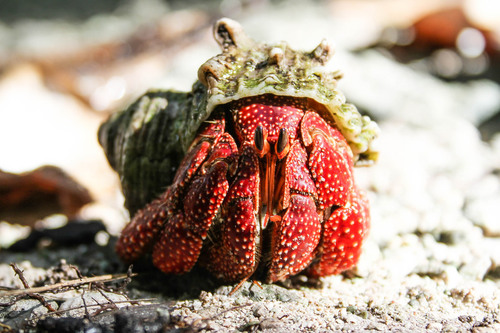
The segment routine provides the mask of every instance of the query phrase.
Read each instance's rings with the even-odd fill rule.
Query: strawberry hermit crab
[[[115,115],[101,127],[99,137],[111,165],[120,173],[127,206],[133,215],[132,221],[124,228],[116,248],[120,257],[127,262],[132,262],[151,252],[154,265],[164,272],[179,274],[190,271],[196,263],[204,266],[217,277],[227,281],[240,281],[256,274],[271,283],[302,272],[309,276],[316,277],[339,273],[355,265],[360,255],[362,242],[369,226],[368,203],[363,193],[356,187],[353,177],[353,166],[372,164],[377,155],[370,146],[379,129],[367,116],[361,116],[353,105],[345,103],[345,98],[335,85],[340,74],[328,72],[323,68],[331,53],[325,41],[311,52],[295,52],[285,43],[271,45],[258,43],[247,37],[238,23],[223,18],[215,24],[214,35],[223,52],[209,60],[198,70],[199,81],[194,84],[192,92],[154,91],[147,93],[128,109]]]

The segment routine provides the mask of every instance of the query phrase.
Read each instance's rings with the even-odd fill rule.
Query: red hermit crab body
[[[234,21],[223,20],[216,23],[216,38],[235,63],[244,49],[247,53],[242,66],[223,62],[217,56],[200,68],[200,80],[207,88],[204,94],[206,109],[211,110],[199,127],[168,189],[157,198],[138,211],[123,231],[117,245],[117,252],[126,261],[131,262],[152,251],[153,262],[162,272],[181,274],[189,271],[198,262],[219,278],[228,281],[244,280],[257,272],[269,282],[279,281],[303,271],[310,276],[316,277],[339,273],[351,267],[358,261],[362,243],[369,226],[368,202],[354,183],[353,166],[363,160],[375,159],[367,143],[376,135],[377,127],[366,117],[361,118],[353,106],[343,103],[335,89],[322,89],[335,78],[307,73],[311,63],[322,63],[328,50],[323,43],[310,54],[301,54],[306,65],[298,75],[306,75],[306,79],[298,80],[303,87],[298,94],[288,87],[295,84],[285,69],[284,58],[293,58],[293,66],[298,67],[296,52],[289,56],[283,47],[267,46],[256,55],[256,51],[242,47],[251,43]],[[238,93],[229,93],[228,83],[220,84],[225,77],[219,73],[235,67],[239,72],[230,72],[237,80],[247,75],[236,87]],[[307,90],[327,94],[323,97],[307,96]],[[260,70],[266,73],[256,78],[248,78]],[[277,86],[279,80],[288,80],[286,85]],[[330,102],[317,102],[328,98]]]
[[[117,250],[121,257],[131,262],[141,255],[144,248],[154,240],[153,263],[165,273],[185,273],[197,262],[205,242],[202,263],[219,278],[231,281],[243,279],[253,274],[259,263],[264,262],[268,268],[267,281],[278,281],[303,270],[316,259],[307,272],[315,276],[334,274],[352,266],[358,259],[362,242],[368,227],[368,206],[353,183],[353,162],[351,149],[339,131],[329,125],[313,110],[293,99],[265,95],[252,99],[239,101],[229,106],[230,120],[225,113],[218,113],[204,126],[182,163],[172,185],[164,196],[140,211],[123,232]]]

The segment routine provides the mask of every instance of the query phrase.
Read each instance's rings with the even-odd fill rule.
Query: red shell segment
[[[229,189],[229,184],[227,180],[227,172],[233,156],[237,150],[236,144],[230,135],[224,133],[215,145],[200,171],[189,186],[184,201],[172,207],[168,210],[174,216],[166,221],[165,230],[159,238],[153,251],[153,262],[158,268],[167,273],[180,273],[189,271],[196,262],[200,253],[203,241],[206,237],[209,230]],[[199,145],[204,145],[204,141]]]
[[[176,205],[179,198],[186,187],[192,180],[199,168],[205,160],[212,147],[212,143],[207,139],[217,140],[221,133],[217,129],[221,124],[213,123],[206,127],[204,131],[198,136],[198,140],[193,144],[178,168],[172,184],[169,189],[172,197],[167,199],[170,207],[172,207]],[[210,136],[208,135],[214,131],[214,136]]]
[[[283,197],[283,208],[288,208],[291,193],[302,193],[311,196],[315,201],[317,198],[316,186],[307,167],[308,157],[306,151],[298,141],[291,149],[286,159],[285,178],[285,183]]]
[[[206,267],[216,276],[229,282],[247,279],[256,272],[264,271],[268,282],[281,280],[302,271],[314,277],[336,274],[355,265],[361,252],[361,245],[369,226],[368,202],[354,185],[352,153],[346,141],[335,127],[330,125],[313,110],[308,110],[304,101],[276,96],[264,95],[232,103],[211,117],[204,125],[181,164],[171,186],[162,196],[138,212],[131,222],[123,231],[117,245],[118,254],[126,261],[133,261],[152,249],[154,264],[165,273],[183,273],[188,271],[198,262]],[[227,128],[228,124],[234,124],[234,128]]]

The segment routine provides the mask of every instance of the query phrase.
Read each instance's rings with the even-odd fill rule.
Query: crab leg
[[[186,199],[183,212],[179,212],[172,217],[167,223],[165,227],[153,249],[153,264],[165,273],[175,273],[179,274],[189,271],[197,261],[203,242],[207,235],[208,230],[227,192],[228,184],[226,177],[228,166],[226,162],[218,161],[211,167],[206,176],[196,179],[191,186]]]
[[[176,210],[173,216],[167,223],[153,249],[153,264],[165,273],[184,273],[189,271],[194,265],[198,259],[203,243],[206,238],[213,221],[217,215],[227,193],[229,186],[227,179],[228,169],[237,151],[236,144],[230,135],[225,133],[216,144],[207,160],[202,166],[199,174],[190,185],[181,209]]]
[[[116,248],[117,253],[125,262],[132,262],[150,251],[155,241],[169,216],[173,215],[179,204],[179,198],[196,173],[209,154],[212,145],[221,137],[225,124],[224,119],[221,117],[213,122],[207,123],[200,133],[180,165],[177,172],[172,185],[158,198],[136,213],[132,220],[123,230],[117,243]]]
[[[210,250],[209,261],[206,265],[217,277],[229,281],[236,281],[249,277],[254,271],[258,264],[257,252],[259,231],[257,228],[256,217],[259,205],[258,199],[259,185],[259,166],[258,159],[252,147],[244,145],[238,164],[238,172],[235,179],[231,185],[224,203],[222,218],[222,223],[221,241],[217,242]]]
[[[283,202],[283,206],[286,210],[281,219],[277,221],[272,233],[271,260],[267,282],[272,282],[282,280],[303,270],[310,262],[313,253],[319,243],[321,226],[314,199],[316,195],[315,185],[306,167],[307,153],[298,142],[292,146],[286,160],[285,178],[285,188]]]
[[[165,223],[167,216],[171,214],[172,207],[176,206],[175,201],[178,200],[180,190],[184,188],[184,184],[191,181],[194,173],[199,167],[205,158],[210,147],[209,143],[205,141],[201,143],[189,152],[180,168],[172,186],[168,188],[166,192],[149,204],[144,208],[136,213],[132,220],[123,230],[117,243],[116,250],[119,256],[126,262],[133,262],[150,250],[161,229]],[[184,161],[189,161],[190,165],[185,165]],[[168,205],[164,204],[168,201]]]

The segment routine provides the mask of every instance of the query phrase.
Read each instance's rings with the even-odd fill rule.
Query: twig
[[[114,304],[107,303],[105,304],[99,304],[101,305],[99,309],[98,309],[90,315],[90,317],[94,317],[103,312],[107,310],[113,309],[117,309],[118,307]]]
[[[29,289],[30,287],[25,278],[22,270],[18,268],[16,264],[15,263],[11,263],[10,265],[18,276],[22,283],[25,289]]]
[[[88,277],[67,281],[62,282],[55,284],[41,287],[37,287],[26,289],[20,289],[5,291],[0,291],[0,296],[9,296],[26,295],[30,293],[38,293],[56,290],[69,287],[74,287],[95,282],[106,282],[119,280],[126,279],[131,276],[136,276],[137,274],[135,273],[131,275],[123,274],[112,275],[111,274],[93,277]]]
[[[129,300],[121,301],[116,301],[113,303],[118,304],[128,303],[131,304],[136,304],[142,302],[152,302],[151,304],[153,305],[157,304],[159,305],[161,303],[153,303],[153,300],[154,301],[158,300],[154,298],[146,298],[144,299]],[[62,310],[58,310],[54,312],[40,315],[36,317],[35,318],[35,319],[50,315],[59,315],[72,310],[77,310],[83,308],[84,308],[83,304],[82,306],[79,306],[66,309]],[[102,307],[102,304],[89,304],[91,305],[86,305],[87,308],[98,307]]]
[[[252,303],[248,303],[241,305],[232,307],[228,309],[219,312],[209,317],[205,318],[201,318],[194,321],[189,328],[194,332],[198,332],[205,328],[201,325],[222,315],[231,311],[237,310],[241,308],[247,307],[252,305]]]
[[[89,319],[90,317],[90,313],[89,315],[88,309],[85,298],[84,295],[85,297],[85,291],[84,289],[81,295],[81,298],[83,303],[84,311],[85,309],[85,314],[84,318]],[[99,304],[99,302],[96,302],[96,304]]]
[[[70,264],[69,267],[73,269],[76,273],[78,277],[79,278],[83,278],[83,276],[77,266]]]
[[[117,289],[123,291],[132,280],[132,278],[134,274],[132,271],[133,267],[133,265],[131,265],[128,267],[127,274],[127,278],[122,282],[120,286],[116,287],[119,288]]]
[[[125,290],[128,284],[132,281],[132,277],[136,275],[138,275],[132,272],[133,264],[128,267],[127,273],[127,277],[123,279],[124,280],[120,283],[114,286],[106,286],[105,283],[101,282],[96,282],[95,284],[97,288],[95,289],[99,290],[101,289],[105,291],[112,292],[117,292],[124,293]]]
[[[29,291],[25,294],[32,298],[38,300],[44,307],[48,309],[49,312],[55,312],[56,310],[40,295],[36,293]],[[16,264],[12,263],[10,265],[18,276],[26,290],[27,290],[31,289],[24,276],[23,271],[18,268]]]
[[[88,315],[88,318],[92,317],[98,314],[99,313],[111,308],[116,309],[118,308],[116,304],[99,288],[97,289],[100,293],[108,302],[104,304],[101,303],[93,297],[92,296],[92,300],[97,304],[100,305],[100,308],[98,309],[93,313]]]
[[[5,333],[14,332],[14,329],[7,325],[2,323],[0,323],[0,332],[4,333],[5,331]]]
[[[113,305],[116,309],[117,307],[112,299],[105,294],[101,289],[102,288],[99,288],[97,289],[100,294],[109,302],[107,303]],[[123,295],[124,297],[128,299],[129,298],[125,295]]]

